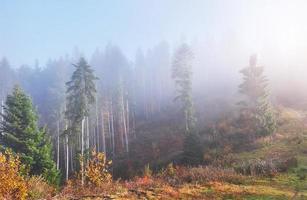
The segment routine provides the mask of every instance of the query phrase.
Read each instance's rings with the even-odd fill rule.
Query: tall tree
[[[30,174],[42,175],[51,183],[58,183],[59,174],[57,170],[54,162],[52,159],[52,149],[50,140],[46,136],[46,132],[44,128],[40,129],[37,124],[38,118],[35,110],[30,99],[17,85],[14,89],[12,94],[8,95],[5,103],[3,116],[4,120],[0,126],[2,134],[0,134],[2,145],[6,148],[11,148],[14,152],[19,154],[23,163],[29,168]]]
[[[239,102],[241,109],[241,117],[250,123],[248,124],[251,125],[258,135],[268,135],[274,132],[276,127],[276,124],[272,107],[270,103],[267,88],[268,82],[267,78],[263,74],[264,70],[262,66],[257,66],[257,55],[251,55],[249,62],[249,66],[245,68],[240,71],[243,75],[243,83],[239,87],[239,92],[244,95],[245,98]]]
[[[192,91],[192,66],[193,56],[194,58],[192,51],[188,45],[186,44],[182,44],[177,50],[175,53],[172,68],[172,77],[175,81],[176,86],[176,90],[177,96],[175,97],[175,101],[179,100],[181,102],[182,108],[183,114],[184,112],[185,126],[186,132],[190,132],[193,128],[195,125],[195,120],[193,108]]]
[[[67,87],[67,105],[66,116],[69,121],[71,125],[71,129],[80,133],[80,124],[81,126],[81,152],[82,158],[84,153],[84,136],[87,142],[89,136],[89,131],[87,131],[87,135],[84,135],[85,122],[88,126],[88,123],[87,123],[90,110],[90,105],[95,104],[95,95],[96,91],[95,84],[95,80],[98,78],[94,76],[94,72],[91,68],[87,63],[85,59],[81,57],[78,63],[74,65],[76,69],[73,73],[70,81],[66,83]],[[84,167],[82,162],[81,167],[81,171],[83,172],[83,167]],[[82,178],[83,174],[82,172]]]

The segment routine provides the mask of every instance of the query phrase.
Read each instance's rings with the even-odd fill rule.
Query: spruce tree
[[[243,94],[245,98],[239,102],[241,109],[241,116],[244,120],[249,121],[251,126],[255,129],[257,135],[260,136],[268,135],[274,132],[276,127],[276,124],[272,107],[270,103],[267,89],[268,81],[263,74],[264,70],[262,66],[257,65],[257,55],[252,55],[249,62],[249,66],[245,68],[240,71],[243,75],[244,82],[239,86],[239,90],[241,94]]]
[[[84,165],[83,161],[85,142],[84,144],[84,139],[86,139],[87,147],[89,147],[89,131],[87,131],[87,135],[84,135],[84,128],[85,122],[88,122],[88,117],[90,110],[90,105],[95,103],[96,90],[94,81],[98,78],[94,76],[94,72],[91,68],[87,63],[85,59],[81,57],[78,63],[74,65],[76,69],[73,73],[70,81],[66,83],[67,88],[66,95],[67,93],[66,117],[70,123],[70,130],[75,133],[81,133],[81,165],[82,185],[84,181]],[[88,128],[88,123],[87,124],[87,130]]]
[[[191,132],[191,129],[193,129],[195,125],[195,120],[193,107],[192,92],[192,68],[193,54],[190,48],[187,44],[182,44],[177,50],[175,53],[173,62],[172,67],[172,78],[174,79],[176,86],[176,90],[177,96],[175,97],[175,101],[179,100],[181,103],[185,121],[185,126],[186,132]]]
[[[88,64],[84,58],[80,58],[78,64],[73,64],[76,69],[73,73],[70,81],[66,83],[67,89],[66,94],[67,92],[66,117],[75,125],[79,124],[84,118],[89,115],[90,105],[94,104],[95,100],[95,96],[96,90],[94,81],[98,78],[94,76],[94,72]]]
[[[31,175],[41,175],[50,183],[57,184],[59,180],[59,173],[56,169],[54,161],[52,159],[52,148],[50,140],[46,135],[45,128],[40,129],[37,124],[38,118],[37,114],[33,106],[30,98],[16,85],[13,90],[12,94],[8,95],[4,107],[4,112],[3,116],[4,120],[1,124],[0,128],[2,133],[0,136],[1,142],[4,148],[10,148],[14,152],[20,155],[22,163],[26,165]]]

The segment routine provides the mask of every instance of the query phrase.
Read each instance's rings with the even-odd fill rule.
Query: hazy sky
[[[103,49],[106,43],[111,42],[119,45],[128,56],[132,57],[137,47],[148,48],[163,40],[167,40],[173,45],[182,38],[200,41],[206,37],[218,40],[227,40],[227,34],[240,39],[240,44],[245,46],[248,51],[253,52],[259,51],[264,52],[278,47],[281,52],[286,49],[287,54],[292,52],[298,47],[306,47],[307,21],[306,23],[307,1],[301,0],[197,0],[63,0],[0,0],[0,57],[6,56],[14,67],[24,63],[31,64],[38,58],[43,65],[48,58],[55,58],[70,53],[76,46],[88,56],[98,47]],[[268,40],[270,45],[268,49]]]

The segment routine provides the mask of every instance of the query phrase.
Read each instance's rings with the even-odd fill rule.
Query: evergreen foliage
[[[70,81],[66,83],[67,87],[67,104],[66,117],[70,120],[72,124],[76,126],[84,117],[89,115],[89,110],[90,110],[89,106],[95,102],[95,95],[96,91],[94,82],[98,78],[94,76],[93,69],[89,66],[84,58],[80,58],[78,64],[74,64],[75,70],[73,73]]]
[[[249,66],[245,68],[240,71],[243,75],[243,79],[244,79],[243,83],[239,87],[240,93],[244,95],[245,99],[238,104],[241,106],[241,116],[246,120],[250,121],[252,125],[256,130],[257,135],[268,135],[274,132],[276,127],[276,121],[275,123],[274,113],[269,100],[267,89],[268,80],[266,78],[263,74],[263,67],[257,65],[257,56],[253,54],[250,58]]]
[[[184,114],[185,122],[186,132],[189,132],[194,128],[195,124],[195,119],[193,107],[192,92],[192,69],[193,53],[190,48],[187,44],[182,44],[177,50],[175,53],[172,68],[172,77],[175,81],[176,86],[176,90],[177,96],[175,97],[175,101],[179,100],[181,102],[182,106],[182,110]]]
[[[19,154],[22,163],[26,165],[31,175],[42,175],[49,183],[58,184],[59,178],[59,173],[56,169],[55,164],[52,159],[52,148],[50,140],[46,135],[46,131],[44,128],[40,129],[37,124],[38,117],[30,99],[18,86],[15,87],[12,94],[8,95],[5,103],[3,116],[4,120],[1,124],[1,130],[2,134],[0,136],[2,144],[5,148],[9,148],[13,150],[13,152]]]

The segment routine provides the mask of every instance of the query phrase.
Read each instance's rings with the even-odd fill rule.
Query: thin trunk
[[[108,110],[107,114],[108,120],[108,134],[110,137],[110,144],[112,144],[112,140],[111,125],[111,118],[110,120],[111,116],[110,118],[110,113]]]
[[[124,134],[125,146],[127,154],[129,152],[128,143],[127,128],[126,118],[125,109],[123,95],[122,98],[122,116],[123,124]]]
[[[132,126],[133,131],[134,139],[136,139],[136,126],[135,113],[135,108],[132,113],[133,114],[132,118],[133,116],[132,122],[132,124],[133,128]]]
[[[74,171],[74,166],[73,157],[74,159],[73,152],[73,146],[70,146],[70,167],[71,171]]]
[[[114,132],[114,121],[113,108],[112,101],[111,104],[111,129],[112,143],[112,149],[113,153],[112,151],[113,157],[115,154],[115,143],[114,139],[115,141]]]
[[[58,119],[57,126],[57,161],[56,166],[57,170],[59,170],[60,158],[60,122]]]
[[[65,138],[66,142],[65,140],[66,146],[66,181],[68,181],[69,175],[69,145],[68,141],[69,143],[68,139],[68,135],[66,133]]]
[[[89,150],[89,140],[90,136],[89,127],[89,118],[87,115],[86,120],[86,149]]]
[[[96,148],[99,153],[100,149],[100,138],[99,123],[99,118],[98,111],[98,107],[97,96],[96,99],[96,105],[95,109],[96,119],[96,130],[94,140],[94,144],[97,145]]]
[[[102,139],[102,149],[104,153],[106,153],[106,149],[105,134],[104,119],[104,113],[102,109],[101,116],[101,125]]]
[[[129,114],[130,116],[129,109],[129,103],[127,99],[126,104],[126,124],[127,130],[126,134],[127,136],[126,141],[127,145],[126,143],[127,147],[127,152],[129,152],[129,143],[130,127],[130,119]]]
[[[84,184],[84,126],[85,118],[83,118],[81,124],[81,163],[80,161],[81,169],[81,183],[83,187]]]
[[[127,121],[126,119],[127,123],[127,133],[129,136],[130,132],[130,117],[129,102],[127,98],[126,103],[126,117]]]

